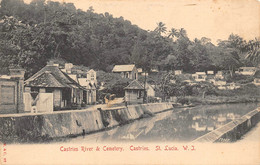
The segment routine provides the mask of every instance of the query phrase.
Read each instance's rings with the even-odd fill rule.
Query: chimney
[[[65,69],[67,73],[71,73],[71,68],[72,70],[73,64],[71,63],[65,63]]]
[[[13,69],[9,69],[10,73],[10,76],[14,78],[18,78],[24,80],[24,78],[25,70],[23,69],[18,68],[20,69],[11,68]]]

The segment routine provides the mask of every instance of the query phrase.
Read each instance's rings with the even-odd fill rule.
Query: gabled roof
[[[137,80],[133,80],[128,86],[123,89],[138,89],[136,90],[140,89],[144,90],[144,88],[142,84],[138,81]]]
[[[254,75],[255,78],[260,78],[260,70],[256,71],[256,73]]]
[[[27,86],[36,87],[49,87],[66,88],[64,87],[71,88],[79,88],[83,89],[83,87],[81,86],[66,74],[59,69],[58,66],[46,65],[46,66],[36,73],[31,77],[25,81],[25,85]]]
[[[129,65],[115,65],[112,71],[113,72],[123,72],[132,71],[135,67],[135,65],[133,64]]]
[[[26,86],[39,87],[57,87],[61,88],[64,87],[70,87],[66,85],[68,84],[63,84],[58,81],[52,74],[48,72],[45,72],[43,73],[31,81],[26,82]]]

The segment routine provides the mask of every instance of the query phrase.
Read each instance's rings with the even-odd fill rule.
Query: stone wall
[[[193,141],[194,142],[230,142],[235,141],[239,139],[247,132],[259,122],[260,118],[260,108],[259,108],[255,110],[254,110],[239,118],[235,120],[230,122],[223,126],[217,129],[212,131],[201,137],[200,137]]]
[[[164,111],[172,108],[172,104],[164,103],[156,103],[152,104],[138,105],[133,105],[126,107],[111,108],[107,109],[91,110],[79,110],[48,113],[36,114],[16,114],[2,115],[0,118],[0,138],[2,142],[37,142],[41,141],[50,140],[56,138],[71,136],[75,136],[93,132],[99,131],[119,125],[124,124],[143,117],[152,115],[156,113]]]

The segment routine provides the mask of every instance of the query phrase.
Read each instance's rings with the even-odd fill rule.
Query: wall
[[[53,94],[54,103],[53,101],[54,107],[61,107],[61,98],[62,100],[61,96],[62,98],[61,94],[61,90],[59,89],[54,89]]]
[[[3,113],[17,113],[17,102],[18,88],[17,81],[8,79],[0,79],[0,114]]]
[[[200,137],[193,141],[194,142],[224,142],[230,142],[235,141],[239,139],[254,126],[259,122],[260,118],[260,108],[254,110],[239,118],[235,120],[230,122],[223,126],[217,129],[212,131],[201,137]]]
[[[68,111],[48,113],[36,114],[26,114],[4,115],[0,116],[0,138],[2,142],[26,142],[43,141],[55,138],[71,136],[80,135],[93,132],[102,130],[130,122],[133,120],[152,115],[156,113],[164,111],[172,108],[172,104],[162,103],[153,103],[155,104],[135,105],[126,107],[122,107],[112,108],[101,110],[86,110]]]

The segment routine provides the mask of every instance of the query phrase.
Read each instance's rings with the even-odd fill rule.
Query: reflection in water
[[[145,142],[158,141],[162,142],[165,141],[187,141],[191,141],[239,117],[244,115],[257,107],[257,104],[224,104],[222,105],[209,105],[199,106],[187,109],[176,109],[176,108],[171,111],[160,113],[155,116],[151,118],[145,118],[126,125],[120,126],[110,130],[102,132],[91,134],[84,137],[79,137],[72,139],[67,139],[68,141],[73,142],[96,142],[109,141],[113,142],[122,141],[147,141]]]

